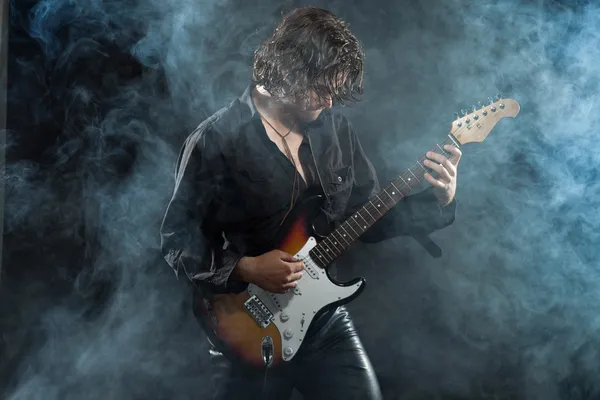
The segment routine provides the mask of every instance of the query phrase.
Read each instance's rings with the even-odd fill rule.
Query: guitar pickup
[[[315,269],[310,263],[310,261],[304,263],[304,269],[307,273],[312,279],[319,279],[319,272],[315,270]]]
[[[244,306],[247,311],[261,328],[266,328],[271,322],[273,318],[273,315],[261,300],[255,295],[252,295],[244,304]]]

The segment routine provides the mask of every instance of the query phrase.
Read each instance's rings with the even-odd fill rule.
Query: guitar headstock
[[[472,110],[470,114],[462,110],[463,117],[458,117],[458,113],[456,119],[452,124],[451,132],[461,145],[473,142],[481,142],[486,138],[497,122],[503,118],[508,117],[514,118],[519,113],[520,109],[519,103],[513,99],[502,99],[500,95],[497,95],[495,103],[491,98],[488,98],[488,105],[482,106],[478,103],[479,107],[472,106]]]

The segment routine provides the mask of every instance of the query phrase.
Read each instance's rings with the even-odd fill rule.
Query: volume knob
[[[289,315],[287,313],[283,312],[280,314],[280,318],[281,322],[287,322],[289,319]]]
[[[294,354],[294,350],[290,347],[285,347],[284,350],[284,355],[288,357]]]
[[[285,329],[283,334],[285,339],[291,339],[293,336],[293,331],[292,331],[289,329]]]

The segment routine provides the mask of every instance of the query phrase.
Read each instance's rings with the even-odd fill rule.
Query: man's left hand
[[[445,145],[444,149],[452,154],[449,159],[443,155],[433,152],[427,152],[426,156],[432,160],[425,160],[424,165],[434,171],[439,175],[437,179],[428,173],[423,174],[425,178],[434,188],[434,192],[441,206],[445,206],[452,202],[456,193],[457,173],[457,169],[462,153],[457,147],[450,145]]]

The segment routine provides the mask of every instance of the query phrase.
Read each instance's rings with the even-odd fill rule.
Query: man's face
[[[298,111],[298,115],[303,122],[310,122],[316,120],[323,110],[331,108],[333,104],[331,96],[324,97],[320,97],[316,92],[311,91],[309,100],[299,107]]]
[[[294,115],[300,122],[305,123],[314,121],[318,118],[322,111],[332,107],[333,103],[331,96],[319,98],[318,94],[314,91],[312,91],[308,100],[301,99],[287,103],[286,108],[289,113]]]

